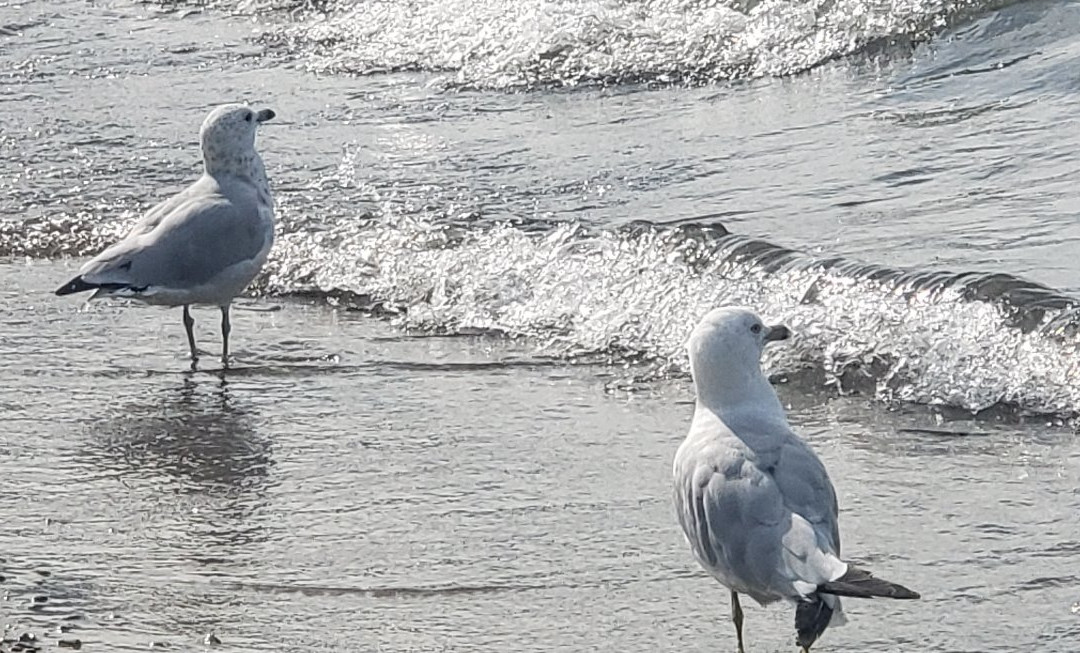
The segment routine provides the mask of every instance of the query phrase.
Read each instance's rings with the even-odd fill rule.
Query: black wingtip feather
[[[799,601],[796,608],[795,623],[797,634],[797,644],[804,649],[808,650],[824,632],[830,623],[833,613],[832,608],[816,593],[810,595]]]
[[[874,577],[870,572],[849,565],[848,571],[838,579],[825,583],[818,587],[819,592],[848,597],[864,598],[920,599],[920,595],[916,592],[898,584]]]
[[[73,279],[56,290],[54,294],[61,296],[81,292],[98,288],[100,285],[88,283],[80,276]]]

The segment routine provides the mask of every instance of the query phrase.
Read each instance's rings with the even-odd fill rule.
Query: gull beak
[[[274,111],[270,109],[262,109],[256,113],[256,122],[262,123],[273,119],[276,115]]]
[[[763,339],[767,342],[787,340],[791,335],[791,330],[786,326],[781,324],[779,325],[772,325],[768,327],[768,331]]]

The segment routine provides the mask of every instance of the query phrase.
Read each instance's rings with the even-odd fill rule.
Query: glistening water
[[[815,651],[1080,651],[1080,448],[1074,431],[1080,403],[1077,144],[1080,5],[1064,2],[486,2],[219,2],[207,4],[47,1],[0,3],[0,416],[0,650],[125,650],[588,651],[735,650],[726,592],[694,564],[669,507],[670,463],[693,409],[682,345],[695,320],[717,303],[749,303],[797,334],[766,357],[794,425],[820,453],[838,488],[845,553],[855,561],[923,593],[921,602],[846,601],[850,625],[828,631]],[[278,112],[258,136],[278,206],[278,240],[266,270],[234,314],[235,369],[188,372],[179,311],[54,297],[50,292],[147,208],[198,174],[197,127],[212,104],[246,100]],[[745,606],[751,651],[794,651],[790,609]],[[195,310],[200,346],[219,351],[215,310]]]

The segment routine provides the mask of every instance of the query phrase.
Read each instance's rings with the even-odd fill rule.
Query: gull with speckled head
[[[839,597],[915,599],[920,595],[902,586],[875,577],[841,559],[836,492],[823,465],[807,443],[791,430],[779,399],[761,369],[760,358],[767,343],[789,338],[787,326],[767,326],[755,312],[744,307],[723,307],[709,312],[692,332],[687,346],[698,400],[689,433],[674,457],[674,502],[679,521],[695,558],[713,577],[730,590],[731,611],[736,630],[739,653],[744,653],[740,594],[747,594],[762,605],[785,599],[796,604],[796,642],[806,653],[829,625],[842,625],[844,618]]]
[[[205,173],[184,190],[149,210],[125,237],[83,265],[78,276],[56,290],[58,296],[94,289],[91,299],[106,297],[134,298],[149,304],[183,307],[183,319],[194,369],[198,358],[189,306],[193,304],[219,306],[222,314],[222,364],[228,366],[229,311],[232,300],[244,290],[264,265],[273,243],[273,203],[263,162],[255,148],[256,127],[275,116],[271,109],[255,110],[239,103],[217,106],[206,118],[199,131]]]

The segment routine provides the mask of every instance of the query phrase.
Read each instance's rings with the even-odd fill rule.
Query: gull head
[[[711,310],[695,327],[689,338],[688,347],[692,375],[700,398],[709,396],[722,402],[753,394],[768,383],[760,369],[761,355],[767,343],[790,338],[790,330],[784,325],[766,325],[757,313],[746,307],[723,307]]]
[[[227,104],[215,108],[205,119],[200,130],[200,140],[205,164],[208,172],[227,171],[238,168],[237,172],[243,172],[256,156],[254,145],[257,126],[275,117],[275,113],[269,109],[256,110],[241,104]]]

